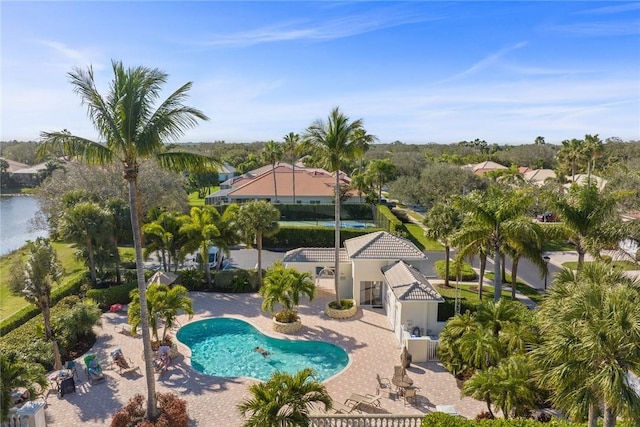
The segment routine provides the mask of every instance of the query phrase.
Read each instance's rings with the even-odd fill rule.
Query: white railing
[[[19,415],[14,411],[12,414],[10,411],[8,420],[0,424],[1,427],[27,427],[28,425],[28,417],[20,415]],[[24,424],[23,422],[24,419]]]
[[[309,427],[421,427],[424,415],[402,415],[384,414],[342,415],[337,414],[333,415],[311,415],[310,420]]]

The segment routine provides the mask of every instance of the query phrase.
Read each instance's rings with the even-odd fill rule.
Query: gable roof
[[[534,184],[539,185],[543,185],[547,179],[554,179],[557,177],[554,170],[548,169],[534,169],[536,170],[531,170],[524,173],[523,178],[527,181]]]
[[[430,301],[445,302],[442,297],[429,282],[425,276],[413,267],[400,260],[393,264],[382,268],[383,274],[387,282],[398,299],[402,301]]]
[[[335,263],[334,253],[335,255],[335,248],[298,248],[286,252],[283,262],[304,262],[327,263]],[[345,249],[341,248],[339,254],[339,262],[348,263],[349,259]]]
[[[384,231],[370,233],[350,239],[344,241],[344,246],[350,259],[426,259],[425,254],[421,251],[410,241]]]

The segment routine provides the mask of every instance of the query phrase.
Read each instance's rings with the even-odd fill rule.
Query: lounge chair
[[[158,349],[156,358],[154,362],[154,366],[155,372],[159,374],[159,378],[167,369],[171,363],[171,351],[170,347],[166,346],[160,346]]]
[[[78,376],[77,370],[76,363],[74,360],[67,360],[64,365],[64,369],[71,371],[72,375],[76,378],[80,378]]]
[[[352,405],[350,406],[333,400],[332,405],[332,410],[333,410],[335,414],[349,414],[355,411],[361,413],[359,412],[362,412],[357,409],[356,405]]]
[[[365,395],[361,395],[356,393],[352,393],[349,398],[345,400],[345,405],[352,401],[354,408],[360,409],[360,406],[364,405],[375,406],[380,407],[380,397],[367,394]]]
[[[104,381],[104,376],[96,354],[89,354],[84,357],[84,362],[86,367],[85,370],[89,383],[93,383],[97,382]]]
[[[120,348],[114,350],[110,353],[111,357],[111,366],[113,369],[117,369],[120,374],[123,374],[128,372],[132,372],[139,369],[129,358],[125,358]]]

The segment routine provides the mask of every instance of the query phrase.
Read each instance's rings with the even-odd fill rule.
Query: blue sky
[[[432,2],[281,2],[167,2],[56,2],[0,2],[1,26],[2,140],[35,140],[40,132],[67,129],[76,135],[97,138],[78,96],[74,94],[66,74],[74,68],[93,66],[99,87],[104,94],[112,75],[111,59],[120,60],[128,67],[143,65],[169,73],[166,95],[189,80],[194,84],[188,104],[204,111],[211,119],[185,134],[183,142],[224,140],[228,142],[279,141],[289,132],[301,132],[317,118],[325,118],[335,105],[353,119],[362,118],[369,133],[377,136],[381,142],[450,143],[478,138],[501,144],[532,143],[538,134],[551,144],[589,134],[640,140],[640,2],[515,2]]]

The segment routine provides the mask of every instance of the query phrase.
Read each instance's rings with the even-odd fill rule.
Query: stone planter
[[[277,321],[274,316],[272,320],[272,327],[274,331],[286,334],[294,333],[300,330],[302,326],[301,319],[298,317],[295,322],[285,323]]]
[[[325,308],[325,313],[328,317],[336,319],[345,319],[350,318],[356,315],[357,311],[357,307],[354,300],[350,300],[353,301],[353,306],[348,309],[339,310],[331,308],[328,302]]]

